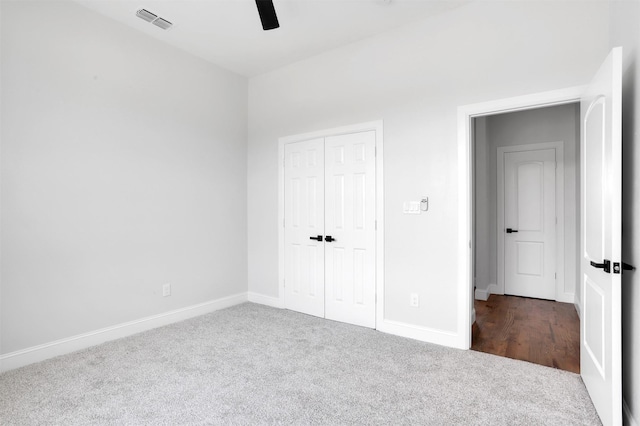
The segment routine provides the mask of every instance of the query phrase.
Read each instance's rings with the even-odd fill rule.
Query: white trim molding
[[[581,308],[580,304],[576,303],[574,303],[574,306],[579,319],[581,319]]]
[[[574,296],[574,300],[571,302],[568,303],[573,303],[575,307],[579,318],[581,318],[582,311],[582,307],[581,294],[579,297],[577,293]]]
[[[478,300],[487,301],[491,293],[490,292],[488,288],[486,289],[480,289],[476,288],[475,293],[475,299]]]
[[[135,334],[209,313],[249,301],[245,292],[178,309],[100,329],[9,353],[4,355],[0,355],[0,372],[11,370],[58,356],[67,354],[106,342],[130,336]]]
[[[487,290],[489,294],[500,294],[499,292],[498,285],[494,283],[490,283],[487,289]]]
[[[279,260],[278,271],[279,277],[278,282],[280,307],[286,308],[284,280],[285,275],[284,252],[284,182],[284,159],[285,145],[291,143],[314,139],[360,132],[375,131],[376,179],[376,264],[376,325],[381,324],[384,318],[384,209],[383,149],[383,120],[373,121],[306,133],[279,138],[278,143],[278,250]]]
[[[281,309],[284,308],[283,300],[279,297],[267,296],[259,293],[249,292],[248,295],[248,301],[250,302]]]
[[[386,333],[430,343],[457,348],[458,346],[459,337],[457,332],[424,327],[393,320],[383,319],[377,326],[377,330]]]
[[[578,102],[584,90],[584,86],[557,90],[467,105],[458,107],[458,117],[457,121],[458,133],[458,257],[460,263],[458,267],[458,330],[456,347],[467,349],[471,348],[471,330],[469,326],[472,313],[473,287],[473,259],[472,244],[473,240],[472,183],[472,164],[471,160],[472,146],[472,120],[477,117],[491,115],[499,113],[525,110],[555,105]]]

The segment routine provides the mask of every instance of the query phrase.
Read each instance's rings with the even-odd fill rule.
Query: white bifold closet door
[[[324,317],[324,238],[324,138],[285,145],[285,306],[289,309],[316,316]]]
[[[290,309],[324,318],[375,328],[375,225],[375,131],[367,131],[286,144],[285,152],[285,306]]]

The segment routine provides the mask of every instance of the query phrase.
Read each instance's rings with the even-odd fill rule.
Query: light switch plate
[[[406,214],[421,214],[420,206],[420,202],[418,201],[409,201],[403,203],[403,213]]]

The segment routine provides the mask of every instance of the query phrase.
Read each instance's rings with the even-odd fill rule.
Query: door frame
[[[504,207],[505,203],[504,196],[504,175],[505,169],[503,159],[505,153],[532,151],[552,148],[556,150],[555,204],[556,222],[555,232],[556,252],[556,266],[555,301],[574,303],[575,292],[565,296],[564,285],[565,278],[564,249],[564,151],[563,142],[547,142],[543,143],[498,147],[497,152],[497,164],[503,164],[497,168],[497,226],[496,231],[497,253],[497,288],[494,294],[505,294],[504,233]]]
[[[462,349],[470,349],[472,341],[471,328],[475,319],[473,281],[473,212],[473,132],[472,119],[478,117],[501,113],[512,112],[570,103],[579,102],[586,86],[577,86],[562,89],[488,101],[474,104],[459,106],[457,122],[458,136],[458,259],[460,259],[458,281],[458,342],[456,346]]]
[[[375,182],[376,201],[375,206],[376,234],[376,259],[375,264],[376,270],[375,274],[376,280],[375,289],[376,293],[375,328],[382,324],[384,316],[384,209],[383,161],[383,120],[378,120],[305,133],[278,138],[278,281],[278,287],[279,291],[277,307],[285,308],[284,302],[285,292],[284,284],[285,270],[284,249],[285,201],[284,192],[285,178],[284,174],[285,166],[285,158],[284,151],[285,145],[312,139],[369,131],[375,131],[375,171],[376,175]]]

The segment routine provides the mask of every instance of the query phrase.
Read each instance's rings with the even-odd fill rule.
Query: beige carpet
[[[0,425],[181,425],[229,424],[456,425],[596,425],[600,423],[579,375],[478,352],[455,350],[388,335],[367,329],[248,303],[5,373],[0,376]]]

